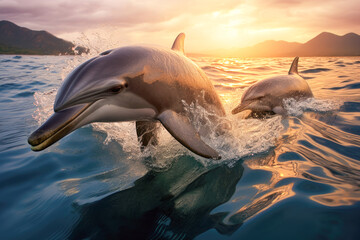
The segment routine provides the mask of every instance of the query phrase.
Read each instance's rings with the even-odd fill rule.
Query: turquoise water
[[[275,116],[265,120],[245,119],[240,115],[226,117],[233,124],[233,131],[225,136],[206,140],[224,156],[220,163],[197,157],[181,146],[163,129],[159,146],[144,153],[139,150],[133,123],[95,124],[81,128],[42,152],[31,152],[26,138],[52,113],[52,106],[57,89],[68,72],[87,57],[22,56],[0,55],[0,233],[1,239],[256,239],[359,239],[360,229],[360,57],[300,58],[299,70],[311,87],[316,98],[301,102],[287,101],[288,117]],[[285,74],[290,66],[292,58],[264,58],[244,59],[243,58],[192,58],[209,76],[222,99],[228,113],[237,105],[244,90],[257,81],[273,74]]]

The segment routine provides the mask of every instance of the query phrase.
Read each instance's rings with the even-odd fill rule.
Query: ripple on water
[[[348,79],[343,81],[340,83],[345,83],[355,81],[352,79]]]
[[[41,81],[33,81],[28,85],[45,85],[47,84]]]
[[[313,69],[309,69],[301,71],[299,72],[302,73],[317,73],[331,71],[331,69],[327,68],[315,68]]]
[[[30,91],[25,91],[27,92],[22,92],[17,94],[12,97],[16,98],[24,98],[34,95],[34,92]]]
[[[360,148],[352,145],[348,146],[343,146],[340,144],[336,142],[330,140],[324,137],[320,137],[315,135],[309,134],[308,135],[309,137],[316,142],[332,150],[334,150],[336,151],[343,156],[347,156],[347,157],[356,159],[360,159]]]
[[[6,91],[12,89],[23,89],[24,87],[24,85],[23,84],[11,83],[4,83],[6,84],[1,84],[0,87],[0,91]]]
[[[295,152],[284,152],[286,153],[282,153],[279,155],[277,160],[280,162],[293,161],[293,160],[300,161],[306,161],[306,159],[304,159],[304,157],[299,154]]]
[[[21,61],[9,59],[4,59],[0,61],[0,62],[5,63],[17,63]]]
[[[356,89],[360,88],[360,83],[351,83],[353,84],[348,84],[344,86],[338,87],[326,88],[322,88],[325,89],[337,90],[344,89]],[[343,83],[346,82],[353,81],[350,79],[346,81],[343,81]]]

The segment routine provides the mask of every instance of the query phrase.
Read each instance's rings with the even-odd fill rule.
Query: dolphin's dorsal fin
[[[289,71],[288,73],[289,75],[292,74],[298,74],[298,63],[299,57],[295,57],[293,61]]]
[[[184,33],[180,33],[175,40],[172,46],[172,50],[178,51],[184,54],[185,54],[184,49],[184,43],[185,35]]]
[[[187,117],[181,115],[175,112],[170,110],[166,110],[159,115],[158,118],[164,127],[168,130],[170,134],[184,146],[193,152],[203,157],[208,158],[216,159],[217,160],[221,158],[217,151],[212,148],[202,141],[198,133],[192,125]]]

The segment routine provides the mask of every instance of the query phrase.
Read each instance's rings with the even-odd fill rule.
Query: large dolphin
[[[199,133],[194,128],[191,117],[185,106],[195,102],[212,114],[224,116],[225,112],[218,96],[212,84],[205,74],[197,65],[184,55],[184,40],[185,36],[182,32],[176,37],[171,50],[158,47],[140,46],[130,46],[109,50],[87,61],[79,66],[67,76],[57,94],[54,105],[54,114],[38,129],[29,137],[28,141],[34,151],[41,151],[76,129],[93,122],[136,121],[136,128],[139,139],[143,146],[156,142],[157,121],[160,121],[173,137],[194,153],[206,158],[220,159],[219,153],[202,141]]]
[[[264,113],[272,113],[283,114],[285,113],[283,100],[289,98],[293,98],[297,100],[313,97],[313,94],[308,84],[298,73],[298,63],[299,57],[295,57],[289,70],[288,75],[280,75],[261,80],[248,88],[242,96],[240,104],[236,108],[232,110],[232,114],[236,114],[245,110],[251,110],[254,115],[261,115]]]

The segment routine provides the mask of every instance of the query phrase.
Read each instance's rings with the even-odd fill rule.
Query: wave
[[[301,71],[301,73],[316,73],[330,71],[332,70],[328,68],[315,68],[313,69],[309,69]]]
[[[344,86],[339,87],[325,88],[324,89],[338,90],[343,89],[359,89],[360,87],[360,83],[351,83],[353,84],[348,84]],[[341,82],[344,83],[352,81],[351,79],[348,80]]]

